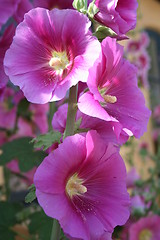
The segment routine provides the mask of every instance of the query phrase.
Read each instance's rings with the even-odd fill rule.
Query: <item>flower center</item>
[[[152,236],[152,232],[148,229],[145,229],[141,231],[139,235],[139,240],[151,240]]]
[[[115,96],[110,95],[106,94],[107,87],[106,89],[106,87],[102,88],[100,88],[98,87],[99,92],[103,98],[106,103],[111,103],[112,104],[117,102],[117,97]]]
[[[66,190],[66,192],[69,196],[71,198],[75,195],[81,195],[87,192],[87,188],[83,185],[83,181],[84,183],[83,179],[81,179],[79,178],[77,173],[76,172],[73,176],[68,179],[65,190]]]
[[[51,67],[55,70],[57,74],[62,74],[64,69],[66,69],[69,64],[69,61],[66,51],[60,52],[53,51],[52,53],[52,57],[49,62],[50,67]]]

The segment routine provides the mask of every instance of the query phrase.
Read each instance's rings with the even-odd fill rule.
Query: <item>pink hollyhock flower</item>
[[[6,75],[4,71],[3,62],[6,51],[10,46],[12,42],[14,34],[15,34],[15,27],[13,24],[9,26],[5,31],[2,37],[0,37],[0,89],[6,86],[7,83],[9,79]]]
[[[126,60],[123,57],[123,47],[118,44],[115,39],[107,38],[102,41],[102,52],[100,58],[96,61],[94,65],[90,70],[89,77],[87,83],[90,91],[89,91],[82,95],[79,99],[78,107],[81,112],[90,116],[98,118],[103,120],[112,122],[116,124],[115,129],[115,133],[118,135],[122,128],[129,135],[133,135],[139,138],[147,129],[147,125],[150,114],[150,112],[145,106],[145,100],[141,92],[138,88],[137,83],[136,68]]]
[[[30,104],[29,108],[30,112],[31,110],[32,116],[31,118],[33,123],[37,126],[38,126],[39,129],[41,133],[46,133],[48,130],[48,117],[47,115],[49,111],[49,104],[47,103],[45,104]]]
[[[88,71],[99,55],[100,51],[99,41],[90,35],[89,28],[91,24],[86,16],[74,10],[62,10],[54,9],[51,11],[44,9],[38,8],[32,10],[26,14],[24,20],[17,28],[15,37],[11,46],[7,52],[4,61],[5,70],[11,81],[22,89],[26,98],[33,103],[45,103],[51,101],[56,101],[64,98],[67,91],[71,86],[76,85],[79,81],[86,82],[88,77]]]
[[[136,196],[131,197],[131,204],[132,212],[134,210],[138,210],[143,213],[144,213],[144,212],[146,208],[146,206],[143,200],[139,195],[134,195]]]
[[[19,168],[18,161],[19,160],[14,160],[10,161],[10,162],[6,164],[6,167],[10,170],[12,170],[10,171],[17,174],[21,174],[24,178],[23,180],[28,186],[32,184],[33,182],[33,178],[36,171],[37,167],[32,167],[34,168],[28,171],[29,172],[21,173],[21,172]]]
[[[160,217],[155,215],[151,216],[150,216],[143,218],[142,218],[137,222],[131,225],[129,229],[129,240],[146,240],[144,239],[151,240],[159,240],[160,238],[160,228],[159,230],[160,222]]]
[[[95,15],[95,19],[102,24],[110,28],[116,33],[119,35],[121,35],[125,34],[130,30],[135,28],[136,24],[137,13],[137,9],[138,5],[137,0],[96,0],[95,3],[99,10],[99,12]]]
[[[126,51],[130,53],[130,52],[135,53],[133,52],[137,52],[141,50],[141,44],[139,40],[131,39],[130,39],[127,44],[127,45],[126,49],[127,47]]]
[[[29,0],[20,0],[19,5],[18,3],[17,9],[14,15],[15,16],[13,16],[17,23],[21,23],[19,22],[23,21],[24,17],[24,14],[31,10],[33,7],[33,6],[30,2]]]
[[[36,188],[36,193],[38,201],[48,216],[58,219],[64,232],[73,238],[76,238],[85,240],[94,239],[98,240],[105,231],[112,233],[114,227],[118,225],[123,225],[127,220],[129,216],[129,196],[126,189],[126,172],[124,163],[116,148],[111,145],[106,145],[95,131],[90,131],[84,136],[77,134],[73,136],[67,137],[64,141],[54,152],[49,154],[38,168],[35,174],[34,181]]]
[[[112,142],[113,143],[120,145],[127,141],[129,137],[124,131],[121,131],[119,134],[118,139],[114,133],[113,128],[114,130],[114,125],[113,125],[109,122],[104,121],[97,118],[94,118],[84,114],[78,110],[77,109],[76,122],[79,122],[80,120],[80,124],[77,130],[80,131],[96,130],[101,136],[106,143]],[[58,110],[54,115],[52,121],[52,125],[54,130],[56,130],[62,133],[64,133],[66,126],[67,116],[68,104],[64,104],[58,108]]]
[[[4,23],[5,24],[10,17],[12,17],[15,12],[16,12],[18,4],[21,1],[19,0],[0,0],[0,17],[1,15],[0,20],[0,29]]]
[[[73,8],[72,6],[73,0],[34,0],[33,3],[34,7],[41,7],[46,8],[50,10],[52,10],[54,8],[64,9],[71,8],[69,9]]]
[[[126,182],[127,186],[127,188],[131,188],[135,187],[135,182],[140,179],[140,176],[137,172],[135,168],[132,168],[127,174]]]
[[[157,141],[160,136],[160,128],[155,128],[152,133],[152,137],[154,141]]]
[[[150,43],[150,39],[148,33],[143,31],[142,33],[141,31],[140,39],[141,47],[146,48],[148,47]]]
[[[154,108],[153,112],[153,116],[154,120],[158,123],[160,123],[160,105],[158,105]]]

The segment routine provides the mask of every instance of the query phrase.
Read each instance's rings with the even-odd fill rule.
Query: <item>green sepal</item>
[[[28,189],[29,191],[25,198],[25,202],[28,203],[29,203],[33,202],[36,198],[36,192],[35,194],[36,190],[35,186],[33,183]]]
[[[89,17],[92,18],[94,18],[94,15],[99,12],[99,10],[95,4],[95,0],[93,0],[89,5],[87,12]]]
[[[97,37],[99,41],[101,41],[107,37],[109,36],[112,37],[116,37],[117,36],[115,32],[111,30],[111,29],[104,26],[100,26],[102,25],[98,26],[94,34],[93,35]]]

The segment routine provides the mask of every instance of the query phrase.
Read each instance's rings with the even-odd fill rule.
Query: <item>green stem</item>
[[[53,221],[53,225],[52,229],[51,236],[50,240],[60,240],[60,238],[61,228],[59,223],[55,218]]]
[[[49,109],[48,124],[48,131],[51,131],[53,129],[52,126],[52,122],[53,116],[57,109],[56,106],[55,102],[51,102],[49,105]]]
[[[74,134],[75,122],[76,115],[77,109],[77,85],[70,88],[69,96],[68,107],[67,118],[66,127],[64,135],[64,138],[66,138],[66,137]],[[54,220],[52,230],[51,236],[50,240],[60,240],[60,238],[61,228],[59,223],[55,218]]]
[[[64,138],[66,137],[74,134],[75,123],[75,119],[77,110],[77,86],[73,86],[70,90],[69,96],[68,107],[67,119],[65,132],[64,134]]]

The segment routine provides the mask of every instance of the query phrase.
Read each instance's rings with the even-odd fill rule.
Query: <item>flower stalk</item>
[[[77,85],[70,88],[69,96],[68,107],[67,117],[66,128],[64,134],[64,138],[65,138],[74,134],[75,123],[75,119],[77,110]],[[61,228],[59,223],[55,218],[54,220],[52,230],[51,236],[50,240],[59,240],[60,238]]]

